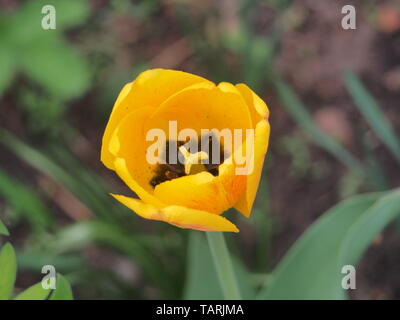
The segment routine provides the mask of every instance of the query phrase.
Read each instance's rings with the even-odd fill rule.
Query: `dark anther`
[[[186,175],[185,172],[184,165],[180,163],[179,158],[180,154],[179,147],[186,143],[183,141],[167,141],[165,149],[161,157],[165,163],[159,164],[155,170],[155,174],[149,184],[154,188],[160,183],[178,178]],[[224,151],[223,147],[215,136],[207,135],[202,137],[199,141],[195,141],[191,140],[191,143],[197,144],[198,150],[207,152],[209,156],[208,163],[204,164],[206,170],[214,176],[218,176],[219,172],[218,166],[224,162]],[[213,159],[213,149],[219,151],[219,159]],[[170,159],[170,150],[176,150],[176,155],[171,154],[174,158]],[[190,151],[190,144],[189,146],[188,145]]]

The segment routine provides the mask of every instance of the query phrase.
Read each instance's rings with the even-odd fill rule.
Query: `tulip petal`
[[[222,186],[225,191],[226,200],[229,206],[230,207],[234,206],[244,193],[246,189],[247,179],[247,175],[240,175],[236,174],[237,167],[234,161],[233,156],[232,156],[224,162],[219,168],[219,172],[218,179]],[[238,150],[235,151],[238,152]]]
[[[268,122],[269,110],[264,101],[245,84],[237,84],[236,87],[239,90],[247,104],[251,115],[253,126],[255,130],[254,170],[251,174],[247,176],[247,185],[246,190],[243,195],[235,206],[235,208],[248,218],[250,216],[252,208],[257,192],[262,170],[265,155],[267,151],[270,132],[270,126]]]
[[[265,156],[267,151],[269,139],[270,131],[270,127],[269,123],[265,120],[261,120],[256,126],[255,130],[254,153],[253,155],[254,159],[254,168],[251,174],[246,176],[247,180],[246,189],[242,196],[238,201],[234,207],[245,216],[248,217],[250,216],[252,208],[256,195],[262,171],[263,164]]]
[[[114,157],[114,169],[121,179],[143,200],[157,206],[161,206],[160,201],[153,196],[153,190],[149,182],[154,174],[152,166],[146,160],[146,150],[150,142],[146,141],[143,135],[143,124],[148,115],[152,112],[150,108],[138,108],[125,117],[116,128],[109,142],[108,150]]]
[[[115,161],[115,170],[118,175],[127,185],[131,190],[135,192],[140,199],[157,207],[162,207],[165,205],[161,201],[154,196],[151,191],[145,189],[133,178],[128,169],[125,159],[117,158]]]
[[[233,129],[243,129],[252,128],[252,122],[248,106],[237,88],[231,84],[227,83],[221,83],[217,86],[211,83],[203,83],[190,86],[178,92],[163,103],[152,115],[149,121],[147,130],[151,128],[159,128],[168,134],[170,120],[177,120],[177,133],[186,128],[193,129],[199,136],[202,129],[216,129],[220,131],[227,129],[233,134]],[[227,152],[232,152],[232,143],[226,145]]]
[[[249,108],[250,113],[252,118],[253,126],[254,128],[258,122],[263,119],[268,119],[269,115],[269,110],[267,106],[263,100],[246,85],[241,83],[236,85],[236,87],[240,93],[241,93]]]
[[[110,169],[114,170],[114,156],[109,152],[108,147],[109,142],[115,129],[124,117],[137,108],[144,107],[156,108],[170,96],[183,89],[194,84],[203,82],[208,83],[213,83],[203,78],[192,74],[180,71],[161,69],[151,69],[140,74],[133,82],[126,84],[120,93],[115,103],[108,123],[103,136],[101,155],[101,161]]]
[[[140,200],[120,195],[112,195],[113,197],[129,208],[142,217],[147,219],[163,221],[179,227],[203,231],[214,231],[235,232],[239,231],[236,226],[224,217],[211,213],[203,211],[191,209],[180,206],[169,206],[162,208],[158,208],[152,205],[146,203]]]
[[[153,195],[168,205],[178,205],[190,208],[219,214],[233,206],[234,203],[228,204],[226,194],[218,178],[205,171],[194,175],[190,175],[164,182],[156,186]]]

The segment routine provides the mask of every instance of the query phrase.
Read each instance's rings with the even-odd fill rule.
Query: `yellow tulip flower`
[[[237,226],[220,215],[232,206],[249,218],[259,184],[264,158],[267,151],[270,129],[268,119],[269,111],[265,103],[245,84],[234,85],[224,82],[217,85],[201,77],[180,71],[160,69],[152,69],[142,73],[132,82],[126,84],[117,98],[103,136],[101,154],[101,160],[106,167],[116,172],[119,176],[140,199],[119,195],[113,195],[116,199],[142,217],[148,219],[163,221],[179,227],[207,231],[217,231],[238,232]],[[188,128],[192,129],[201,137],[202,129],[254,130],[253,148],[246,149],[250,144],[246,135],[242,135],[239,146],[228,147],[228,142],[220,145],[224,154],[227,149],[227,156],[217,165],[204,164],[212,155],[203,151],[192,153],[179,140],[177,153],[183,160],[182,164],[161,163],[149,163],[147,156],[153,142],[147,139],[148,132],[155,128],[162,130],[169,136],[171,121],[175,121],[178,131]],[[234,160],[239,153],[243,154],[243,150],[250,150],[250,159],[253,165],[248,174],[237,174],[238,162]],[[164,146],[166,152],[170,140]]]

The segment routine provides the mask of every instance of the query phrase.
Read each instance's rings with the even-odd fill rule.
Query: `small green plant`
[[[21,300],[73,300],[73,294],[69,282],[61,274],[57,274],[56,281],[56,289],[45,289],[40,282],[26,289],[15,296],[14,293],[14,287],[17,271],[17,261],[15,251],[12,245],[8,242],[2,246],[0,250],[0,300],[6,300],[10,299]],[[5,225],[0,220],[0,235],[10,235]]]

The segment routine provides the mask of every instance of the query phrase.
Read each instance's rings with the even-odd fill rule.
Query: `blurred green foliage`
[[[0,12],[0,64],[2,72],[0,79],[0,96],[14,83],[16,83],[16,78],[27,77],[35,86],[24,88],[20,94],[21,102],[37,129],[47,128],[59,120],[64,113],[66,106],[63,102],[80,96],[90,87],[90,71],[88,63],[85,57],[65,40],[63,32],[84,22],[89,14],[89,6],[87,1],[71,0],[61,0],[59,1],[28,1],[13,13]],[[43,15],[41,11],[42,7],[49,4],[54,5],[57,13],[57,25],[55,30],[43,30],[41,26]]]
[[[14,294],[14,288],[17,272],[17,260],[15,251],[13,247],[10,243],[7,243],[0,248],[0,300],[6,300],[11,299]],[[41,282],[36,284],[21,292],[15,297],[15,300],[69,300],[73,299],[72,290],[68,281],[61,274],[57,274],[55,281],[56,289],[46,289],[43,287]]]
[[[40,231],[49,227],[53,224],[54,218],[38,194],[31,188],[7,175],[5,172],[0,171],[0,194],[8,200],[8,204],[14,215],[23,215],[32,227],[37,230]]]

